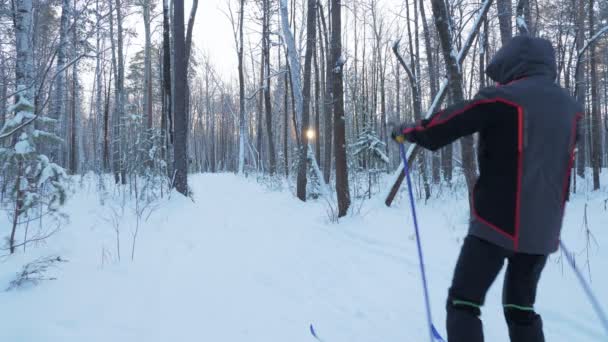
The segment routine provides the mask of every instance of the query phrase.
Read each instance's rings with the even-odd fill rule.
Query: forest
[[[288,183],[299,200],[324,197],[337,218],[346,216],[355,201],[383,193],[389,206],[403,179],[397,145],[390,142],[390,130],[395,124],[420,120],[447,104],[461,102],[492,83],[483,71],[496,51],[515,35],[530,35],[548,38],[555,46],[558,68],[557,81],[585,108],[574,167],[578,176],[592,181],[592,190],[600,189],[600,173],[608,161],[608,2],[592,0],[488,0],[480,1],[458,0],[330,0],[238,0],[218,1],[214,15],[231,24],[232,50],[222,52],[222,58],[230,59],[236,70],[225,72],[204,50],[205,36],[214,33],[195,30],[199,1],[109,0],[3,0],[0,4],[0,112],[1,206],[10,219],[8,246],[12,250],[29,242],[15,235],[37,220],[56,219],[68,195],[65,181],[74,175],[96,174],[99,178],[99,191],[108,191],[103,175],[113,175],[114,185],[140,196],[161,196],[172,188],[189,196],[188,174],[228,172],[254,176],[268,184]],[[477,174],[475,137],[469,137],[433,153],[410,148],[408,159],[415,168],[420,197],[427,198],[461,183],[471,191]],[[36,234],[34,239],[43,239],[49,231]],[[570,191],[577,192],[575,176]]]

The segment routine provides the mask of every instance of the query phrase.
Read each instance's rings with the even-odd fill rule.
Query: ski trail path
[[[107,210],[100,207],[93,192],[83,190],[72,199],[69,209],[72,223],[45,245],[0,265],[0,287],[4,285],[21,265],[39,255],[58,253],[71,261],[56,271],[58,279],[30,289],[0,293],[0,300],[5,309],[0,311],[0,341],[22,342],[121,341],[307,342],[314,341],[308,330],[311,322],[320,336],[326,342],[426,342],[427,334],[416,252],[407,201],[402,201],[393,208],[383,208],[369,201],[360,215],[342,219],[339,224],[328,223],[324,200],[301,203],[288,191],[268,191],[254,180],[227,174],[205,174],[190,177],[194,201],[178,196],[164,202],[140,229],[134,261],[129,261],[133,217],[124,216],[121,227],[121,262],[116,262],[115,234],[108,222]],[[453,194],[418,206],[435,325],[444,337],[444,303],[452,271],[467,224],[466,202]],[[561,263],[558,253],[551,258],[540,285],[537,307],[544,317],[547,340],[553,342],[594,342],[607,340],[568,266]],[[599,227],[608,227],[608,220],[599,197],[588,200],[575,197],[567,214],[565,230],[570,247],[581,254],[586,243],[579,227],[584,207],[588,202],[589,222],[599,246],[608,244],[608,234]],[[488,294],[483,312],[486,340],[494,342],[508,342],[500,302],[501,275]],[[608,275],[602,273],[608,265],[608,250],[592,247],[590,253],[593,282],[601,303],[608,303]],[[114,261],[101,262],[103,251],[111,255]]]

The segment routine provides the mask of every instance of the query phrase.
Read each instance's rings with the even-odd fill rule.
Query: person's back
[[[481,323],[478,317],[487,291],[502,267],[505,259],[509,261],[505,277],[503,304],[512,342],[544,342],[541,319],[533,309],[537,285],[548,254],[557,250],[576,141],[577,120],[580,114],[576,101],[555,83],[556,69],[554,50],[548,40],[526,37],[516,37],[500,49],[485,72],[499,85],[482,89],[473,100],[449,107],[416,125],[406,125],[393,132],[393,138],[399,142],[405,139],[433,150],[446,145],[463,136],[479,132],[478,158],[480,175],[472,195],[470,228],[457,263],[447,305],[448,338],[450,342],[483,342]]]
[[[487,70],[487,74],[501,85],[483,90],[484,102],[490,98],[500,101],[500,106],[495,106],[488,124],[480,132],[480,151],[479,156],[480,174],[479,185],[474,198],[476,219],[471,228],[472,234],[513,250],[533,254],[549,254],[557,249],[571,158],[575,144],[578,104],[562,88],[555,84],[556,72],[554,53],[549,41],[525,37],[516,37],[494,57]],[[486,231],[489,223],[500,229],[499,235]]]

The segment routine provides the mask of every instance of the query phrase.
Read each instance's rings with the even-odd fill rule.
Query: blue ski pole
[[[607,317],[588,283],[585,280],[581,272],[576,265],[573,254],[572,255],[561,240],[560,242],[560,246],[564,251],[568,262],[578,279],[584,291],[591,303],[601,323],[608,334],[608,321]]]
[[[411,180],[408,164],[405,152],[404,145],[400,143],[400,153],[404,166],[404,171],[407,181],[410,202],[415,231],[419,261],[422,279],[425,302],[426,307],[427,321],[429,327],[430,341],[433,342],[437,341],[446,342],[439,334],[432,321],[432,317],[426,277],[421,242],[418,225],[415,205]]]

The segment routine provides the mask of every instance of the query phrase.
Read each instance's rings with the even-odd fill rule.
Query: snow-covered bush
[[[28,243],[43,240],[55,232],[67,217],[59,210],[66,200],[67,196],[67,177],[64,169],[50,160],[46,155],[38,153],[37,146],[47,146],[59,143],[60,139],[48,130],[56,121],[51,119],[38,117],[34,113],[34,107],[27,97],[25,91],[21,88],[21,93],[16,104],[8,108],[14,115],[8,120],[0,131],[0,136],[12,139],[9,147],[0,148],[0,160],[2,187],[1,206],[6,211],[11,224],[10,235],[6,237],[6,244],[3,248],[13,254],[16,248],[21,246],[25,248]],[[18,237],[17,233],[23,233],[23,238]],[[32,124],[36,120],[37,128]],[[22,232],[18,228],[23,228]]]
[[[369,127],[365,127],[359,135],[356,141],[349,146],[350,156],[351,162],[350,169],[354,170],[353,183],[355,197],[366,197],[370,198],[374,192],[373,188],[378,186],[379,182],[379,175],[387,170],[387,166],[390,161],[387,155],[386,144],[380,138],[374,130]],[[365,175],[365,182],[361,179],[360,175]]]
[[[30,286],[37,286],[41,281],[56,280],[56,278],[48,274],[50,269],[54,267],[59,263],[63,263],[68,261],[58,256],[50,256],[46,257],[40,258],[24,265],[21,271],[17,273],[15,278],[10,282],[6,291],[14,290]]]

